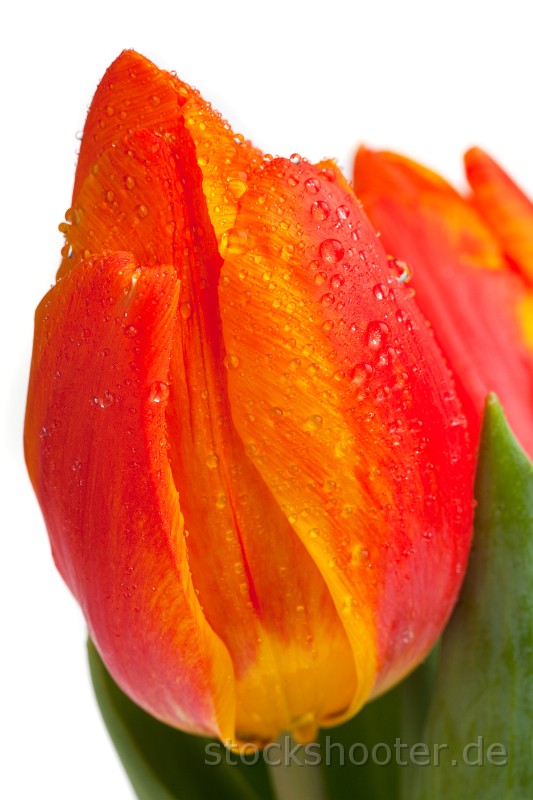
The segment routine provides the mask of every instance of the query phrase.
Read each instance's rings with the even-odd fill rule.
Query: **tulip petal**
[[[26,458],[33,484],[45,516],[57,566],[83,609],[92,638],[118,684],[146,710],[169,723],[193,732],[222,736],[232,736],[235,711],[233,671],[227,650],[205,620],[191,581],[181,508],[168,459],[166,418],[172,327],[176,315],[179,283],[172,267],[140,267],[130,253],[113,253],[81,262],[47,294],[37,310],[35,339],[25,431]]]
[[[501,398],[511,423],[528,452],[533,453],[533,429],[531,425],[531,406],[533,399],[533,345],[528,339],[525,308],[531,308],[532,294],[520,278],[509,270],[499,244],[472,206],[434,173],[401,156],[361,149],[357,155],[355,167],[355,188],[387,250],[410,264],[418,304],[431,322],[438,342],[454,371],[463,404],[476,442],[480,431],[482,411],[487,394],[493,390]]]
[[[173,263],[180,257],[179,249],[187,246],[181,208],[184,189],[179,180],[184,171],[178,169],[175,156],[178,149],[193,148],[182,122],[178,126],[163,136],[148,130],[140,130],[104,152],[83,184],[71,212],[67,237],[72,252],[59,273],[64,274],[82,259],[107,250],[122,249],[133,252],[140,262],[150,264]]]
[[[204,193],[207,201],[210,217],[218,240],[233,225],[238,199],[246,189],[247,176],[261,162],[262,154],[241,136],[236,136],[220,114],[214,111],[199,93],[170,73],[159,69],[147,59],[134,51],[126,50],[113,63],[106,72],[94,96],[85,125],[76,174],[72,208],[69,217],[77,217],[76,207],[83,203],[80,197],[85,181],[102,167],[99,162],[105,152],[144,130],[163,138],[184,123],[189,131],[195,147],[197,160],[202,172]],[[125,164],[123,170],[114,177],[118,183],[132,177]],[[65,260],[59,274],[71,268],[72,263]],[[107,202],[112,209],[117,201],[113,197]],[[107,189],[111,196],[115,194],[115,188]],[[105,221],[106,208],[101,209]]]
[[[474,194],[473,199],[476,207],[498,239],[504,252],[530,282],[533,281],[533,204],[496,162],[479,148],[473,148],[465,154],[466,173]]]
[[[84,128],[78,161],[73,195],[75,199],[93,166],[105,151],[135,131],[145,129],[162,135],[175,127],[184,105],[193,91],[189,86],[170,73],[159,69],[145,57],[131,50],[125,50],[108,68],[98,86],[92,101]]]
[[[230,651],[236,675],[238,739],[266,742],[287,728],[303,739],[313,736],[318,724],[330,724],[345,715],[355,684],[353,661],[344,630],[321,573],[307,554],[249,457],[233,424],[228,400],[227,374],[238,368],[234,355],[224,350],[217,292],[222,264],[203,193],[200,171],[191,154],[182,148],[179,161],[189,178],[181,198],[185,229],[190,232],[187,257],[179,266],[182,294],[171,366],[172,384],[168,418],[171,462],[187,525],[189,559],[194,585],[208,620]]]
[[[179,311],[175,324],[167,423],[170,461],[188,536],[187,549],[193,584],[209,624],[228,648],[235,672],[237,704],[236,731],[240,740],[269,741],[284,729],[313,730],[313,726],[342,717],[350,702],[355,681],[352,653],[325,582],[251,462],[232,423],[227,396],[227,371],[234,363],[223,347],[217,292],[221,263],[195,144],[182,119],[164,135],[140,129],[103,153],[78,193],[68,237],[73,250],[71,264],[93,252],[115,248],[131,250],[140,264],[173,264],[181,284]]]
[[[255,172],[242,199],[235,227],[229,234],[219,291],[225,344],[238,366],[228,371],[232,417],[252,460],[326,580],[347,631],[354,654],[358,681],[351,710],[401,677],[428,651],[452,606],[466,558],[471,520],[472,465],[464,424],[449,375],[432,338],[411,297],[411,291],[396,280],[380,244],[345,182],[334,170],[277,159]]]

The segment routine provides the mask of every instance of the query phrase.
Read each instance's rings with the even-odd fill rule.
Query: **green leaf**
[[[532,796],[533,782],[533,466],[510,432],[500,405],[494,396],[489,396],[485,411],[476,482],[475,537],[468,570],[458,606],[444,634],[435,690],[424,739],[431,747],[431,765],[414,767],[406,772],[408,790],[405,795],[415,800],[526,800]],[[442,746],[436,755],[433,745]]]
[[[105,723],[139,800],[273,800],[267,769],[260,759],[257,764],[226,764],[226,756],[237,761],[219,742],[211,742],[212,749],[206,754],[207,739],[183,733],[160,722],[142,710],[121,691],[108,673],[93,644],[89,640],[88,649],[91,674],[96,695]],[[221,763],[217,765],[205,764],[214,761],[216,755],[221,755]]]

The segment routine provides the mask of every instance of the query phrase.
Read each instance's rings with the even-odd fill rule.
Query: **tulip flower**
[[[134,52],[124,52],[110,67],[97,90],[85,124],[72,203],[62,227],[67,238],[58,279],[37,310],[25,434],[27,466],[46,521],[56,565],[83,609],[92,639],[114,679],[131,698],[156,717],[182,729],[237,742],[268,742],[287,729],[302,741],[314,736],[317,727],[337,724],[410,671],[428,653],[452,609],[463,575],[471,534],[473,468],[465,420],[450,374],[408,288],[400,282],[352,191],[333,163],[266,157],[233,131],[197,92]]]
[[[511,427],[529,456],[533,456],[533,425],[532,410],[533,388],[533,297],[531,286],[533,275],[533,205],[491,159],[479,149],[470,150],[465,157],[468,178],[474,194],[465,199],[439,176],[414,162],[392,153],[378,153],[361,147],[355,161],[355,189],[388,252],[408,262],[413,272],[412,283],[419,306],[433,327],[437,341],[455,374],[459,393],[476,442],[479,434],[484,403],[489,391],[497,394],[505,410]]]

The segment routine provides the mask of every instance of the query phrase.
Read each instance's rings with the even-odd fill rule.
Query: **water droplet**
[[[327,275],[326,273],[321,271],[316,274],[314,279],[315,285],[320,286],[326,283],[327,279]]]
[[[302,160],[300,155],[296,153],[293,153],[290,157],[290,159],[291,163],[296,165],[300,164],[301,160]]]
[[[225,508],[227,505],[227,497],[223,494],[219,494],[217,497],[216,502],[215,504],[217,509],[221,510]]]
[[[403,633],[401,637],[402,642],[405,646],[406,645],[413,641],[414,635],[413,631],[412,629],[408,629],[403,632]]]
[[[315,432],[321,428],[323,423],[323,420],[321,416],[317,414],[312,414],[306,421],[303,426],[303,430],[310,432]]]
[[[334,452],[335,450],[335,455],[337,458],[341,458],[345,457],[348,451],[348,449],[345,443],[340,441],[335,444]]]
[[[72,471],[76,472],[80,470],[82,465],[80,461],[79,460],[75,460],[72,464]]]
[[[389,332],[389,327],[383,322],[377,321],[369,323],[366,334],[366,342],[368,347],[373,350],[377,350],[385,344],[387,340]]]
[[[159,106],[159,105],[161,101],[160,97],[156,95],[153,95],[151,98],[151,102],[152,106],[156,107]]]
[[[101,397],[97,397],[93,398],[93,403],[102,409],[106,409],[113,403],[115,398],[111,392],[105,391]]]
[[[248,250],[248,236],[246,231],[233,228],[223,234],[221,238],[221,244],[222,254],[227,253],[237,255],[242,255]]]
[[[185,301],[180,304],[179,309],[181,317],[186,320],[190,318],[192,314],[192,306],[190,302]]]
[[[320,303],[321,302],[323,305],[328,306],[332,306],[335,301],[335,296],[331,293],[327,293],[322,296]]]
[[[151,402],[158,403],[164,402],[168,399],[169,395],[169,387],[167,383],[161,381],[157,381],[151,385],[149,398]]]
[[[330,209],[328,205],[325,201],[317,201],[312,204],[311,209],[311,214],[312,218],[316,221],[322,221],[326,220],[330,213]]]
[[[241,269],[238,274],[240,279],[241,280],[245,280],[248,276],[248,270],[244,269]]]
[[[320,174],[328,181],[333,182],[335,179],[335,173],[332,169],[328,168],[323,168],[320,170]]]
[[[345,282],[345,278],[340,274],[336,274],[332,276],[331,280],[331,284],[332,288],[337,289],[341,287]]]
[[[137,333],[137,329],[132,325],[129,325],[124,328],[124,333],[127,337],[131,338],[135,337]]]
[[[124,181],[125,187],[129,190],[133,190],[135,186],[135,182],[134,178],[130,176],[125,176]]]
[[[147,217],[148,213],[148,209],[146,205],[142,204],[141,204],[136,207],[136,212],[139,218],[143,219]]]
[[[223,362],[226,369],[234,369],[238,367],[240,362],[238,356],[234,354],[227,354],[224,359]]]
[[[320,189],[321,184],[319,180],[315,178],[310,178],[305,181],[304,185],[307,192],[311,194],[317,194]]]
[[[368,380],[373,373],[373,369],[371,365],[366,363],[360,363],[355,366],[352,373],[351,378],[353,383],[356,387],[360,387],[364,385]]]
[[[344,249],[339,241],[335,239],[326,239],[319,245],[319,253],[321,258],[327,263],[335,263],[341,260],[344,255]]]
[[[376,299],[381,300],[387,297],[389,293],[389,290],[386,284],[380,283],[373,286],[373,293]]]
[[[350,210],[348,206],[344,205],[342,205],[337,208],[337,216],[340,221],[344,220],[348,218],[350,214]]]
[[[206,462],[206,466],[210,469],[214,469],[218,466],[219,458],[215,453],[210,453],[207,457]]]
[[[281,248],[280,255],[281,259],[288,262],[294,254],[294,245],[290,244],[286,244]]]
[[[75,209],[71,207],[71,208],[67,209],[64,216],[65,216],[65,221],[68,223],[73,224],[77,224],[79,221],[78,215]]]

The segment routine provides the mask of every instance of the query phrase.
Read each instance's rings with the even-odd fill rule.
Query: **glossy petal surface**
[[[50,291],[37,310],[35,343],[25,433],[27,461],[35,490],[45,515],[57,566],[83,609],[93,639],[117,681],[131,697],[156,716],[188,730],[224,736],[233,731],[234,700],[233,671],[226,649],[206,622],[195,593],[187,563],[183,517],[168,458],[166,418],[171,340],[179,287],[173,268],[139,267],[130,253],[116,253],[82,262]]]
[[[437,340],[456,376],[462,401],[477,442],[485,398],[491,390],[497,393],[523,446],[533,454],[533,427],[531,423],[531,410],[533,403],[533,338],[526,321],[531,309],[532,295],[524,281],[510,269],[497,238],[481,219],[473,206],[437,175],[406,158],[390,153],[378,153],[363,149],[358,152],[355,168],[355,187],[388,252],[408,262],[413,272],[412,282],[418,304],[431,323]]]
[[[235,228],[230,232],[219,291],[225,343],[237,364],[228,374],[232,416],[251,458],[328,583],[354,652],[359,687],[352,708],[399,678],[425,654],[454,602],[470,539],[472,470],[464,424],[444,363],[407,289],[399,284],[376,237],[344,180],[334,170],[278,159],[255,173],[242,200]]]
[[[207,138],[198,143],[190,131],[198,131],[207,112],[195,97],[198,118],[176,116],[173,129],[165,118],[163,131],[138,127],[100,153],[77,193],[67,238],[74,252],[65,262],[66,270],[91,253],[117,248],[130,249],[141,264],[173,264],[182,286],[174,327],[167,415],[169,458],[185,521],[188,559],[195,591],[210,625],[227,647],[235,670],[237,706],[236,730],[238,738],[265,741],[276,737],[281,729],[293,729],[303,737],[313,734],[317,724],[339,719],[346,711],[355,690],[353,656],[327,586],[248,456],[232,423],[227,396],[227,372],[235,363],[224,348],[219,317],[217,289],[221,264],[215,227],[220,218],[211,219],[214,198],[205,196],[206,182],[199,153],[209,149]],[[207,183],[213,191],[224,185],[221,160],[219,172],[213,171]],[[217,153],[225,148],[213,136],[208,140]]]
[[[170,73],[160,70],[150,61],[134,51],[126,50],[111,65],[97,88],[86,121],[76,174],[72,205],[67,222],[77,223],[89,207],[83,185],[91,175],[114,185],[102,187],[104,191],[98,199],[104,225],[107,209],[113,219],[113,211],[121,215],[120,221],[127,220],[127,225],[135,222],[135,214],[130,220],[117,205],[116,188],[125,185],[141,214],[146,216],[147,198],[140,196],[127,162],[119,161],[116,172],[110,171],[109,159],[113,162],[111,147],[119,146],[127,154],[131,151],[123,144],[150,131],[151,139],[172,137],[175,129],[183,125],[188,129],[195,146],[196,158],[202,173],[203,187],[212,223],[218,240],[234,222],[238,199],[245,190],[249,172],[261,161],[261,153],[241,136],[234,134],[230,127],[199,93]],[[60,269],[60,275],[72,267],[72,261],[65,258]],[[75,241],[68,235],[67,242],[73,246],[75,257],[81,257]],[[101,165],[100,160],[106,152],[108,156]]]
[[[86,614],[93,639],[119,686],[151,712],[178,727],[234,740],[265,743],[287,729],[304,741],[316,736],[316,727],[336,724],[414,667],[433,644],[456,598],[470,539],[472,470],[471,448],[451,378],[396,263],[388,260],[351,190],[332,162],[269,160],[233,131],[196,91],[132,51],[125,51],[110,67],[99,86],[87,118],[71,208],[62,227],[67,238],[58,282],[38,311],[26,431],[27,461],[47,522],[58,566]]]

